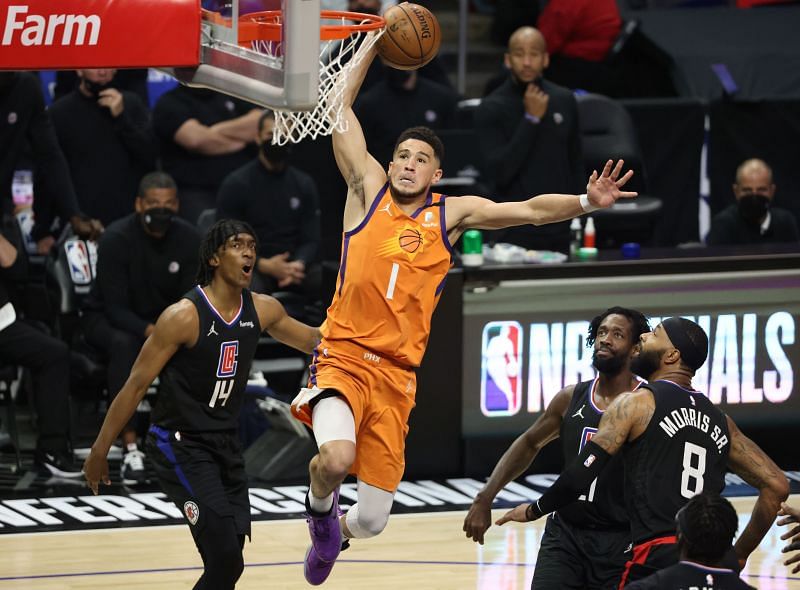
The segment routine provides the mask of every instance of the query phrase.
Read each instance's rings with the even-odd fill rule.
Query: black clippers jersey
[[[596,529],[629,529],[629,521],[624,501],[624,471],[622,457],[616,454],[610,461],[598,477],[581,495],[579,500],[559,510],[558,515],[566,522],[577,527]],[[579,383],[575,386],[570,404],[560,426],[560,438],[565,464],[572,462],[598,430],[599,423],[603,413],[594,403],[593,394],[598,379]]]
[[[626,482],[626,501],[630,517],[633,542],[638,543],[665,534],[673,534],[675,530],[675,514],[691,497],[703,491],[721,492],[724,487],[730,443],[726,417],[703,393],[683,388],[669,381],[660,380],[641,386],[652,391],[655,401],[655,411],[644,433],[634,441],[623,446]]]
[[[244,393],[261,330],[260,324],[251,293],[245,289],[242,294],[240,310],[232,322],[226,323],[213,307],[201,288],[197,286],[183,296],[194,303],[199,315],[199,337],[194,347],[181,347],[166,365],[160,376],[159,396],[151,418],[152,422],[166,429],[190,432],[225,431],[237,429]]]

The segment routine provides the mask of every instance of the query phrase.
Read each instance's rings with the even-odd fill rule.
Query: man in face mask
[[[800,232],[795,218],[790,211],[772,206],[776,189],[773,179],[772,170],[765,162],[759,159],[749,159],[742,163],[737,169],[733,191],[736,202],[719,213],[712,218],[711,228],[706,240],[709,245],[738,245],[789,242],[800,242]]]
[[[259,245],[258,258],[251,288],[256,292],[267,293],[288,290],[303,294],[315,301],[319,296],[319,285],[321,274],[317,260],[321,229],[317,187],[310,176],[289,164],[291,150],[288,144],[280,145],[273,143],[275,117],[272,111],[266,109],[259,121],[256,142],[259,147],[258,157],[229,174],[221,185],[217,199],[217,218],[247,220],[255,230]]]
[[[107,356],[109,396],[115,396],[125,382],[142,345],[154,330],[155,321],[164,309],[176,301],[193,286],[197,265],[197,257],[201,236],[195,227],[176,216],[179,206],[176,183],[165,172],[151,172],[141,179],[135,203],[135,212],[110,224],[99,242],[95,281],[90,299],[90,310],[85,315],[84,333],[86,342]],[[121,437],[125,454],[121,470],[121,478],[128,486],[146,482],[143,453],[138,449],[136,422],[133,418],[123,430]]]

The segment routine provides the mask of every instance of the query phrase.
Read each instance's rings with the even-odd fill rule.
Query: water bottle
[[[583,237],[582,234],[582,227],[580,219],[576,217],[572,219],[570,227],[570,248],[569,253],[572,260],[577,258],[578,251],[582,246]]]
[[[474,229],[469,229],[463,235],[463,245],[462,264],[466,267],[473,267],[483,265],[483,252],[482,235],[481,231]]]
[[[592,217],[588,217],[585,226],[583,243],[583,247],[588,248],[595,248],[596,244],[595,225]]]

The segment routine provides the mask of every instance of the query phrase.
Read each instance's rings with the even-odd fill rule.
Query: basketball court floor
[[[356,543],[343,554],[325,587],[334,590],[384,589],[453,590],[524,590],[529,588],[544,522],[490,528],[485,546],[480,547],[464,537],[461,528],[465,510],[394,515],[385,532],[377,538]],[[103,588],[136,589],[190,589],[201,572],[201,562],[185,525],[172,525],[59,532],[42,532],[0,535],[0,589],[83,590]],[[245,546],[245,570],[237,590],[300,589],[308,587],[302,576],[302,560],[308,540],[304,520],[291,519],[254,522],[253,541]],[[743,578],[756,588],[776,590],[800,589],[800,575],[791,575],[780,552],[782,527],[774,526],[744,570]],[[732,498],[740,517],[741,530],[753,505],[753,497]],[[800,495],[793,495],[789,502],[800,503]]]

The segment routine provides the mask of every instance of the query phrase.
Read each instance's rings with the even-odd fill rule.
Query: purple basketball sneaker
[[[306,498],[307,522],[312,543],[308,548],[304,561],[304,574],[307,581],[313,585],[320,585],[327,579],[342,548],[342,539],[339,519],[340,513],[338,505],[339,489],[334,490],[333,504],[331,510],[326,514],[321,516],[311,510],[307,496]]]

